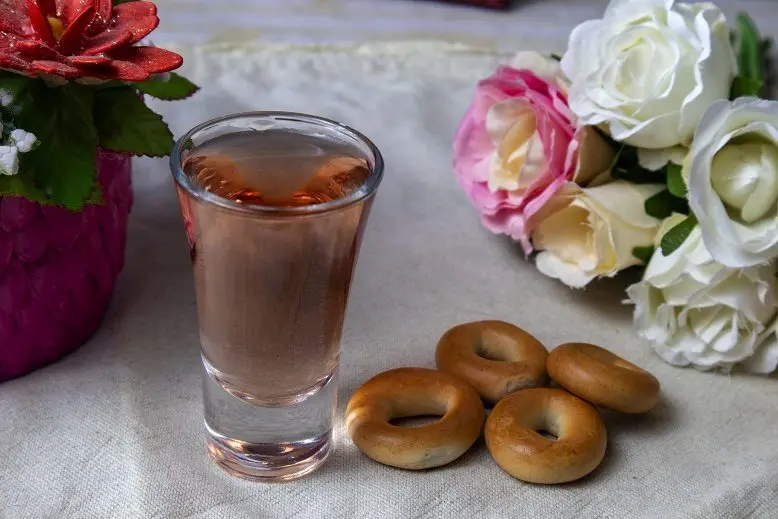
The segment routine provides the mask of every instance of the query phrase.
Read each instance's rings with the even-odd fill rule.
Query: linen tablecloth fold
[[[335,453],[321,470],[295,484],[254,485],[222,474],[204,454],[197,325],[188,250],[166,161],[138,159],[127,263],[107,322],[88,345],[58,364],[0,386],[0,517],[12,519],[59,518],[445,518],[449,517],[620,518],[640,519],[774,517],[778,493],[778,388],[775,379],[715,375],[673,368],[661,362],[631,331],[631,309],[621,304],[627,280],[608,280],[574,292],[541,275],[510,242],[485,232],[457,185],[451,169],[450,139],[469,101],[475,80],[489,72],[502,57],[459,47],[398,44],[350,48],[184,49],[186,74],[205,88],[187,104],[156,103],[177,134],[208,118],[232,112],[269,109],[310,112],[349,123],[373,138],[385,154],[387,169],[367,232],[355,279],[343,343],[340,401]],[[481,442],[458,462],[438,470],[414,473],[383,467],[363,457],[345,436],[342,417],[349,395],[365,380],[380,371],[400,366],[434,366],[434,347],[442,332],[459,322],[488,318],[505,319],[527,328],[550,348],[567,340],[599,343],[656,373],[664,387],[662,404],[647,416],[635,418],[604,415],[611,435],[605,462],[597,472],[576,484],[548,487],[523,484],[499,470]]]

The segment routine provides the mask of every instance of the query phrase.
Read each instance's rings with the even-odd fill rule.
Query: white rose
[[[561,86],[564,86],[565,80],[559,61],[536,51],[519,51],[513,57],[509,63],[510,67],[521,70],[522,69],[530,70],[538,76],[549,81],[555,82]]]
[[[746,267],[770,261],[778,255],[778,102],[749,98],[739,98],[733,102],[721,101],[711,106],[700,122],[684,170],[688,186],[690,207],[699,220],[705,244],[717,261],[731,267]]]
[[[602,19],[587,21],[575,28],[562,61],[562,69],[572,83],[569,93],[569,106],[583,124],[600,125],[610,133],[614,139],[638,147],[656,149],[688,144],[700,118],[713,101],[727,98],[737,70],[735,55],[729,40],[729,28],[722,12],[711,3],[677,4],[672,0],[612,0]]]
[[[540,252],[536,259],[536,265],[541,272],[574,288],[581,288],[597,277],[612,276],[624,269],[642,263],[633,254],[633,248],[652,245],[660,222],[644,212],[644,201],[663,189],[661,185],[638,185],[622,181],[616,181],[595,187],[582,188],[573,183],[565,184],[536,217],[539,222],[532,236],[533,243]]]
[[[759,339],[756,350],[753,355],[743,361],[741,365],[744,370],[751,373],[762,374],[768,374],[774,372],[778,367],[778,319],[775,319]]]
[[[776,312],[778,289],[774,266],[762,266],[739,269],[729,268],[715,261],[705,246],[700,229],[696,227],[680,247],[668,256],[664,256],[658,247],[647,267],[642,281],[627,288],[628,299],[635,305],[634,320],[639,335],[650,342],[661,358],[673,365],[728,371],[742,362],[743,368],[754,372],[771,371],[778,356],[778,342],[775,338],[775,330],[770,328]],[[684,215],[673,215],[662,224],[658,237],[685,219]]]

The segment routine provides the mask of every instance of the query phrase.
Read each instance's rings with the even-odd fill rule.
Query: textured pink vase
[[[131,157],[123,155],[101,152],[98,156],[98,179],[103,187],[103,205],[88,205],[80,214],[58,207],[42,206],[19,197],[0,197],[0,382],[21,376],[59,359],[80,346],[99,328],[107,309],[115,283],[124,261],[128,218],[132,202],[131,175]]]

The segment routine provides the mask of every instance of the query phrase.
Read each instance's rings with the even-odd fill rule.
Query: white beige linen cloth
[[[521,48],[547,49],[550,43],[565,43],[571,29],[584,20],[601,17],[610,0],[514,0],[511,11],[497,11],[429,0],[231,0],[222,2],[211,0],[156,0],[162,21],[161,27],[151,35],[156,42],[175,41],[189,44],[262,42],[294,44],[350,43],[370,41],[402,41],[416,39],[465,42],[469,45],[511,51]],[[743,10],[748,11],[766,33],[775,35],[778,31],[775,0],[715,0],[732,21],[736,12]]]
[[[621,303],[626,280],[608,280],[574,292],[540,274],[510,242],[485,231],[457,185],[451,169],[451,137],[469,101],[475,80],[489,72],[502,57],[454,46],[385,44],[350,48],[181,49],[187,60],[185,72],[206,88],[188,103],[155,103],[178,134],[206,119],[231,112],[266,109],[310,112],[346,122],[371,136],[385,154],[387,169],[368,228],[355,279],[343,342],[341,386],[334,454],[318,472],[296,483],[271,485],[246,482],[224,474],[205,455],[201,404],[199,347],[189,254],[166,161],[145,159],[136,161],[134,206],[126,265],[103,329],[84,347],[56,365],[0,386],[0,517],[10,519],[65,518],[532,518],[726,519],[778,517],[778,380],[766,378],[714,375],[664,365],[631,331],[631,309]],[[526,485],[506,475],[493,463],[482,441],[460,460],[436,471],[408,472],[381,466],[362,456],[345,435],[342,416],[348,398],[363,381],[380,371],[401,366],[433,366],[435,342],[446,329],[460,322],[491,318],[508,320],[527,328],[550,347],[569,340],[598,343],[653,371],[663,383],[662,405],[645,417],[605,416],[610,436],[606,460],[595,474],[575,484],[553,487]]]

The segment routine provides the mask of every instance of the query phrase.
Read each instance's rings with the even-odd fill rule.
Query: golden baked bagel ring
[[[481,400],[475,390],[463,382],[447,374],[435,370],[420,368],[400,368],[378,374],[360,387],[351,398],[346,413],[346,423],[349,436],[363,453],[379,463],[404,469],[419,470],[445,465],[455,460],[468,450],[479,437],[484,421],[485,411]],[[419,427],[401,427],[390,424],[390,420],[398,418],[430,415],[442,416],[437,422]]]
[[[607,443],[607,431],[599,414],[594,407],[575,396],[561,389],[538,388],[520,391],[509,395],[497,403],[486,422],[485,435],[487,446],[495,462],[504,470],[515,478],[531,483],[554,484],[570,482],[586,476],[598,467],[604,456]],[[556,440],[547,438],[540,434],[544,430],[556,436]]]
[[[548,373],[554,381],[572,393],[595,405],[614,411],[633,414],[647,412],[658,403],[660,392],[660,383],[652,374],[614,354],[609,351],[595,345],[583,343],[571,343],[558,346],[550,354],[547,364]]]
[[[447,331],[439,341],[436,352],[436,364],[438,369],[462,379],[474,387],[487,404],[493,404],[508,394],[521,389],[543,386],[547,382],[546,365],[548,352],[544,346],[530,334],[511,324],[500,321],[481,321],[459,325]]]

